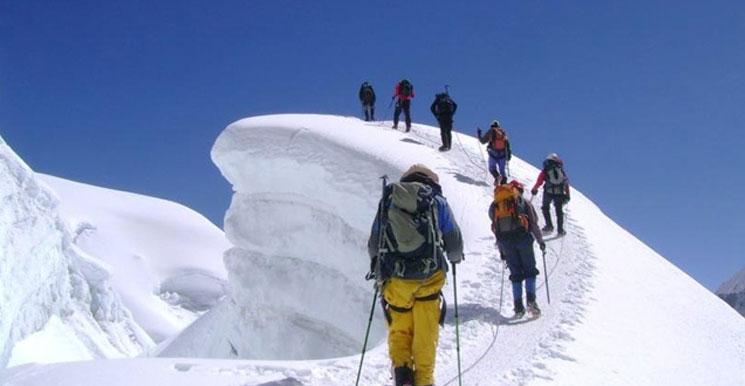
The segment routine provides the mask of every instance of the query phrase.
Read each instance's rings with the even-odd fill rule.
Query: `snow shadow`
[[[304,386],[301,382],[294,378],[287,378],[278,381],[274,381],[257,385],[255,386]]]
[[[462,174],[458,173],[452,173],[456,180],[460,182],[483,187],[487,187],[491,186],[491,185],[483,181],[479,181],[475,180],[472,178]]]
[[[482,321],[496,325],[503,324],[511,319],[507,318],[500,314],[499,310],[491,307],[484,307],[483,305],[474,303],[458,304],[458,311],[459,323],[462,323],[474,320]],[[450,324],[455,324],[455,310],[453,304],[448,304],[447,309],[447,313],[445,323]]]
[[[423,143],[410,138],[404,138],[399,141],[410,143],[421,145],[425,145]]]

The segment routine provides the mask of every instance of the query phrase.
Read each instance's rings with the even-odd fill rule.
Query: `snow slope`
[[[0,364],[13,366],[30,362],[44,363],[99,358],[131,357],[155,348],[155,343],[173,337],[224,297],[227,287],[227,273],[222,262],[222,254],[229,246],[222,231],[196,212],[175,203],[144,196],[100,188],[35,173],[2,142],[0,180],[4,202],[0,227],[3,243],[0,265],[0,323],[2,334],[0,338]]]
[[[177,203],[136,194],[97,187],[41,174],[41,178],[60,196],[60,211],[73,235],[74,243],[85,252],[104,261],[114,273],[112,280],[113,287],[120,295],[124,304],[131,310],[134,318],[155,342],[161,342],[177,334],[203,313],[216,305],[225,294],[227,287],[227,274],[221,257],[229,245],[222,231],[201,215]]]
[[[0,194],[2,201],[0,208],[0,368],[29,361],[48,361],[86,359],[97,357],[121,357],[135,355],[153,343],[133,320],[129,312],[122,304],[116,292],[111,289],[110,273],[104,264],[76,247],[58,211],[58,199],[45,184],[41,182],[26,164],[0,138]],[[47,332],[23,340],[39,330]],[[17,351],[13,349],[20,340]]]
[[[538,384],[633,384],[646,385],[669,384],[745,385],[745,320],[715,296],[612,221],[575,188],[568,209],[567,237],[550,240],[538,296],[545,312],[538,321],[510,320],[512,306],[504,271],[495,254],[486,211],[491,199],[491,184],[476,138],[455,134],[453,151],[438,153],[439,130],[416,123],[409,134],[391,130],[389,124],[366,123],[354,118],[314,115],[281,115],[250,118],[232,124],[220,135],[213,149],[212,158],[236,191],[226,216],[225,231],[233,247],[224,255],[230,282],[230,296],[179,335],[161,353],[195,357],[100,361],[14,367],[5,373],[7,384],[38,385],[53,377],[60,384],[295,385],[352,385],[372,296],[371,284],[362,280],[368,266],[364,245],[380,192],[379,176],[386,174],[395,179],[414,162],[423,162],[439,173],[443,188],[465,236],[466,261],[457,268],[463,376],[465,385]],[[450,316],[441,332],[436,375],[438,385],[457,385],[452,278],[445,289]],[[365,358],[361,385],[390,384],[383,320],[375,319],[372,346]],[[514,157],[510,172],[523,183],[532,184],[539,170]],[[550,281],[551,303],[547,302],[544,276]],[[199,359],[207,356],[215,358],[253,358],[240,360]]]
[[[716,292],[717,295],[738,311],[741,315],[745,316],[745,268],[743,268],[730,279],[721,285]]]

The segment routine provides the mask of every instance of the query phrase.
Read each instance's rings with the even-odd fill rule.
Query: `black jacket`
[[[438,120],[447,119],[451,119],[455,113],[458,107],[455,101],[450,98],[449,96],[441,94],[437,94],[430,108],[432,113]],[[452,111],[448,112],[440,111],[440,100],[444,97],[449,98],[452,105]]]

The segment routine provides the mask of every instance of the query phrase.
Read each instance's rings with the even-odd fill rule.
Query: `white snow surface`
[[[33,172],[5,143],[0,140],[0,189],[4,202],[0,212],[0,239],[2,247],[0,261],[0,367],[13,366],[31,362],[44,363],[102,358],[125,358],[153,351],[157,342],[171,338],[219,302],[226,295],[227,275],[221,256],[229,245],[222,231],[196,212],[175,203],[150,197],[91,186]]]
[[[122,357],[135,355],[154,344],[135,322],[115,291],[111,287],[109,270],[98,260],[84,252],[73,243],[71,235],[58,211],[59,199],[12,150],[4,141],[0,138],[0,194],[2,201],[0,208],[0,368],[30,361],[78,360],[103,357]],[[19,341],[18,350],[13,349]]]
[[[74,243],[85,252],[102,260],[112,270],[112,285],[132,313],[134,318],[155,342],[161,342],[179,333],[199,316],[217,304],[227,291],[227,274],[221,256],[230,246],[222,231],[203,216],[182,205],[166,200],[84,184],[46,175],[39,175],[60,198],[60,211],[73,235]]]
[[[557,384],[566,385],[626,384],[745,385],[745,320],[705,288],[612,221],[575,188],[567,210],[567,237],[549,239],[545,273],[541,262],[539,300],[544,312],[538,320],[512,320],[510,285],[502,280],[506,274],[496,255],[486,210],[491,200],[491,183],[477,139],[454,132],[452,151],[439,153],[439,129],[416,124],[408,134],[390,129],[390,122],[367,123],[355,118],[317,115],[278,115],[244,119],[227,127],[213,147],[212,158],[236,191],[225,220],[225,233],[233,246],[224,256],[230,283],[229,296],[162,348],[161,354],[194,358],[121,359],[17,366],[4,372],[4,382],[13,385],[48,385],[51,378],[59,385],[353,385],[372,296],[371,284],[362,279],[368,267],[365,244],[380,193],[379,176],[386,174],[395,179],[413,163],[424,163],[435,170],[465,238],[466,261],[457,267],[463,385]],[[361,385],[390,385],[384,321],[377,308],[370,349],[365,356]],[[441,332],[436,373],[437,385],[457,385],[452,275],[445,289],[450,314]],[[530,187],[539,170],[514,156],[510,166],[512,175]],[[551,304],[546,297],[546,276],[550,287]],[[237,360],[205,358],[243,358]]]

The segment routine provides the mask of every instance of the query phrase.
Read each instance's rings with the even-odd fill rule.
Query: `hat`
[[[439,179],[438,175],[426,166],[422,164],[413,164],[407,171],[402,174],[401,179],[402,179],[416,173],[419,173],[424,175],[435,183],[439,184]]]
[[[491,127],[501,127],[500,122],[497,120],[493,120],[490,126]]]
[[[551,161],[561,162],[561,160],[557,154],[555,153],[550,153],[546,158],[546,160],[553,160]]]
[[[513,180],[508,184],[510,185],[515,188],[516,188],[522,192],[524,189],[524,185],[517,180]]]

